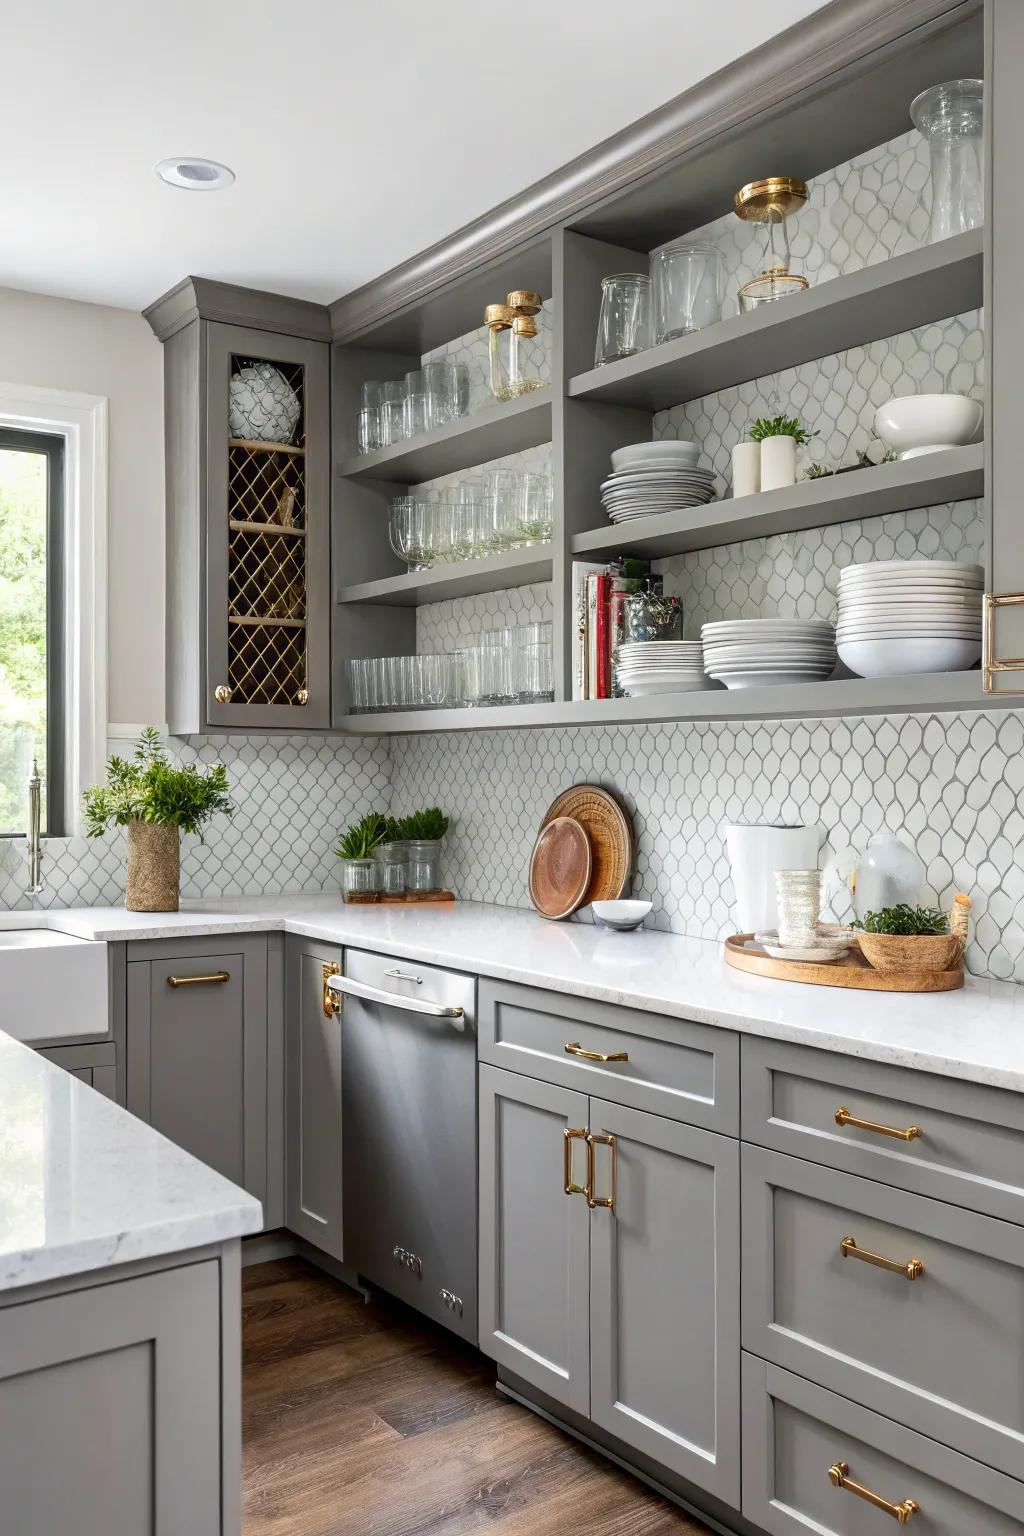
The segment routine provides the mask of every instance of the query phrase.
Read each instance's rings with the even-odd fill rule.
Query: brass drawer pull
[[[208,984],[220,984],[227,983],[230,979],[230,972],[222,970],[212,974],[193,976],[185,976],[181,977],[172,975],[167,977],[168,985],[174,988],[184,986]]]
[[[593,1051],[583,1048],[580,1042],[571,1042],[564,1045],[564,1053],[586,1060],[600,1063],[621,1062],[628,1061],[628,1051],[607,1054]]]
[[[330,1018],[340,1015],[342,1008],[342,996],[329,987],[329,977],[341,974],[341,966],[336,963],[322,963],[322,1010],[325,1017]]]
[[[563,1177],[564,1191],[566,1195],[583,1195],[590,1199],[590,1187],[589,1182],[583,1185],[575,1183],[573,1177],[573,1144],[574,1140],[587,1141],[587,1132],[585,1128],[566,1128],[564,1132],[564,1154]]]
[[[863,1119],[853,1115],[847,1107],[841,1107],[835,1111],[835,1122],[839,1127],[851,1126],[906,1142],[924,1137],[920,1127],[912,1125],[904,1129],[893,1127]]]
[[[844,1236],[840,1244],[840,1251],[843,1258],[853,1257],[867,1263],[891,1272],[903,1274],[909,1281],[913,1281],[923,1275],[925,1270],[924,1262],[916,1258],[912,1258],[904,1262],[890,1259],[867,1250],[860,1249],[852,1236]]]
[[[849,1478],[849,1468],[847,1462],[839,1461],[828,1468],[828,1478],[834,1487],[851,1493],[891,1516],[899,1525],[906,1525],[914,1514],[919,1513],[919,1504],[909,1497],[898,1503],[893,1503]]]
[[[587,1178],[588,1187],[587,1202],[590,1209],[602,1208],[613,1209],[615,1204],[617,1189],[617,1156],[616,1139],[614,1135],[596,1135],[589,1132],[586,1137],[588,1151]],[[596,1182],[595,1157],[594,1148],[598,1145],[607,1146],[611,1152],[610,1193],[608,1197],[598,1197],[593,1193]]]

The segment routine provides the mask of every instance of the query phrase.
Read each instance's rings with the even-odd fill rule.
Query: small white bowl
[[[904,460],[932,452],[973,443],[979,436],[983,421],[983,406],[966,396],[950,394],[920,394],[891,400],[876,410],[874,423],[876,434]]]
[[[638,900],[594,901],[591,908],[595,921],[598,925],[625,932],[640,928],[654,905],[651,901]]]
[[[614,451],[611,455],[612,468],[616,471],[644,466],[651,463],[658,465],[679,465],[696,466],[700,456],[702,445],[691,441],[667,439],[635,444]]]

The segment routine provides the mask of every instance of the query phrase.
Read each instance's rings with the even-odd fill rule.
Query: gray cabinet
[[[268,938],[233,935],[207,940],[179,940],[167,944],[130,947],[127,968],[125,1039],[127,1106],[133,1113],[263,1202],[266,1227],[281,1225],[280,1184],[267,1151],[276,1144],[270,1121],[281,1109],[280,1082],[271,1080],[280,1050],[271,1037],[280,1033],[281,1020],[268,1009]]]
[[[286,1105],[286,1227],[339,1261],[343,1259],[342,1186],[342,1018],[336,1015],[325,992],[325,980],[331,969],[340,970],[343,953],[340,947],[292,936],[287,942],[286,967],[287,1014],[285,1052]]]
[[[108,1098],[116,1098],[115,1048],[113,1043],[73,1046],[43,1049],[38,1053]]]

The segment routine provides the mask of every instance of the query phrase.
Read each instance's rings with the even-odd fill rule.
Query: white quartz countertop
[[[141,1259],[170,1254],[256,1232],[262,1227],[260,1203],[105,1097],[23,1045],[0,1033],[0,1292]]]
[[[4,914],[0,926],[23,921],[103,940],[156,939],[251,931],[280,930],[679,1017],[754,1034],[1015,1090],[1024,1090],[1024,987],[969,978],[961,992],[927,995],[872,993],[764,979],[727,967],[720,943],[648,930],[621,935],[580,922],[550,923],[531,912],[470,902],[431,906],[345,906],[337,893],[251,898],[197,905],[175,914],[136,914],[110,908]]]

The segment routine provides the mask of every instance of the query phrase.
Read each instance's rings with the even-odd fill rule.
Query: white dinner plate
[[[930,560],[892,560],[853,564],[843,568],[842,577],[847,580],[853,575],[863,574],[884,576],[889,573],[902,574],[909,572],[915,580],[926,574],[934,575],[946,574],[963,577],[971,577],[981,584],[984,580],[984,571],[980,565],[952,561]]]

